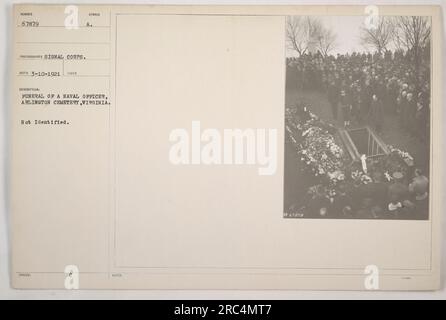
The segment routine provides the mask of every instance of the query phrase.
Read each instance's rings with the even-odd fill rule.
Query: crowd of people
[[[333,123],[336,127],[359,127],[368,124],[379,136],[386,130],[395,130],[411,139],[419,139],[417,145],[429,145],[430,117],[430,53],[428,49],[423,49],[417,53],[401,51],[378,53],[355,53],[324,56],[319,53],[309,53],[287,59],[287,90],[306,91],[319,91],[326,97],[332,113]],[[311,187],[305,198],[293,203],[286,214],[291,217],[332,218],[406,219],[428,219],[429,188],[428,169],[417,165],[403,170],[394,170],[389,174],[386,168],[370,172],[365,182],[360,179],[346,179],[338,184],[334,194],[328,184],[320,182]],[[345,170],[345,177],[349,177],[354,173]]]
[[[308,197],[304,202],[306,206],[298,208],[294,207],[290,208],[289,214],[292,218],[294,214],[298,217],[315,218],[371,219],[404,219],[411,220],[415,219],[420,220],[428,218],[429,196],[428,198],[429,180],[419,169],[415,169],[413,173],[412,179],[408,179],[398,172],[394,172],[391,183],[379,175],[374,176],[370,183],[353,185],[341,184],[338,189],[338,194],[331,198],[327,196],[323,185],[318,185],[312,191],[308,193]]]
[[[349,127],[354,122],[361,124],[369,124],[376,132],[381,133],[384,119],[387,115],[394,115],[401,129],[409,135],[426,142],[429,137],[430,89],[430,51],[426,49],[419,54],[416,60],[411,52],[398,51],[392,52],[387,50],[384,54],[359,53],[331,55],[324,58],[320,53],[310,54],[287,58],[287,85],[293,84],[299,90],[318,90],[326,94],[331,107],[333,118],[345,127]]]
[[[299,181],[299,185],[306,184],[307,192],[294,193],[292,197],[286,203],[285,216],[290,218],[391,219],[427,219],[429,210],[429,185],[428,172],[417,166],[412,156],[407,152],[388,144],[389,153],[367,158],[362,161],[353,161],[348,157],[344,157],[337,143],[335,136],[336,128],[332,125],[319,118],[310,111],[304,103],[300,105],[286,109],[286,129],[289,146],[296,150],[297,159],[296,168],[300,175],[298,179],[294,174],[285,177],[287,186],[289,179]]]

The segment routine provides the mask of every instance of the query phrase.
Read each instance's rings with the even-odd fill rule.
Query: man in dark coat
[[[338,111],[339,93],[339,89],[334,81],[333,81],[329,84],[328,89],[328,100],[332,109],[333,117],[336,121],[338,117]]]
[[[417,106],[412,93],[408,93],[407,96],[407,104],[406,109],[407,115],[406,113],[407,128],[410,134],[414,136],[416,136],[416,129],[415,116],[417,108]]]
[[[370,106],[369,117],[369,122],[376,131],[377,133],[381,133],[384,120],[383,108],[382,103],[376,94],[375,93],[372,97],[371,108]]]
[[[344,127],[348,127],[350,124],[351,117],[351,113],[352,107],[350,99],[347,94],[346,91],[342,90],[341,93],[340,101],[339,103],[341,108],[344,125]]]

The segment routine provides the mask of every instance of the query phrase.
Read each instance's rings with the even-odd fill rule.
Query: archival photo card
[[[16,4],[12,15],[10,200],[11,206],[11,281],[13,288],[40,289],[194,289],[433,290],[440,287],[442,184],[442,24],[440,7],[428,6],[210,6],[94,5],[48,5]]]
[[[429,186],[431,143],[430,137],[431,81],[431,18],[424,16],[384,16],[373,20],[358,16],[287,16],[286,21],[285,165],[284,178],[284,218],[292,218],[425,220],[429,218]]]

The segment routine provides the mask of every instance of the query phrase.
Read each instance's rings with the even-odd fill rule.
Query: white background
[[[443,273],[442,282],[442,290],[434,292],[356,292],[300,291],[211,291],[185,291],[161,290],[143,291],[91,290],[87,291],[43,290],[15,290],[10,288],[9,273],[9,219],[10,215],[8,202],[9,192],[8,186],[9,126],[10,106],[9,102],[11,53],[11,31],[12,3],[28,3],[32,1],[21,1],[3,0],[0,9],[0,60],[1,67],[0,82],[0,101],[1,105],[0,126],[0,151],[1,155],[0,196],[0,299],[139,299],[446,299],[446,292]],[[331,1],[327,0],[323,1],[264,1],[216,1],[128,1],[99,0],[89,1],[68,1],[34,0],[33,3],[74,4],[111,4],[115,3],[156,4],[292,4],[350,4],[363,5],[416,4],[441,4],[444,16],[446,8],[446,0],[428,1],[381,1]],[[445,270],[446,232],[443,232],[443,259],[442,269]],[[443,231],[446,223],[446,219],[443,217]],[[442,101],[446,101],[444,94]],[[446,41],[443,40],[443,48]]]

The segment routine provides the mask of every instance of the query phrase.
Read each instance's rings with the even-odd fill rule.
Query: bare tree
[[[392,34],[391,35],[392,44],[396,50],[401,51],[399,50],[404,50],[402,35],[398,27],[398,17],[387,17],[385,18],[389,21],[387,22],[392,25],[391,29],[390,29]]]
[[[335,49],[337,45],[336,40],[337,39],[336,35],[332,30],[325,27],[321,25],[317,26],[317,31],[315,31],[316,43],[316,47],[319,52],[325,57],[327,57],[333,49]]]
[[[291,16],[286,18],[286,38],[289,48],[296,51],[298,54],[300,56],[306,53],[314,44],[317,38],[320,31],[321,25],[320,21],[312,17],[295,16]]]
[[[428,45],[430,41],[431,29],[430,21],[428,17],[418,16],[398,16],[394,21],[395,32],[401,42],[402,47],[409,51],[415,51],[420,50],[424,48]]]
[[[380,17],[378,23],[375,28],[370,28],[365,25],[361,27],[360,32],[360,36],[362,44],[368,47],[372,47],[381,54],[381,53],[387,49],[389,45],[395,37],[395,26],[393,22],[387,17]]]
[[[419,87],[419,80],[421,57],[424,49],[430,45],[431,27],[430,18],[421,16],[399,16],[394,19],[394,25],[396,38],[399,42],[399,45],[409,53],[414,64],[416,86]]]

